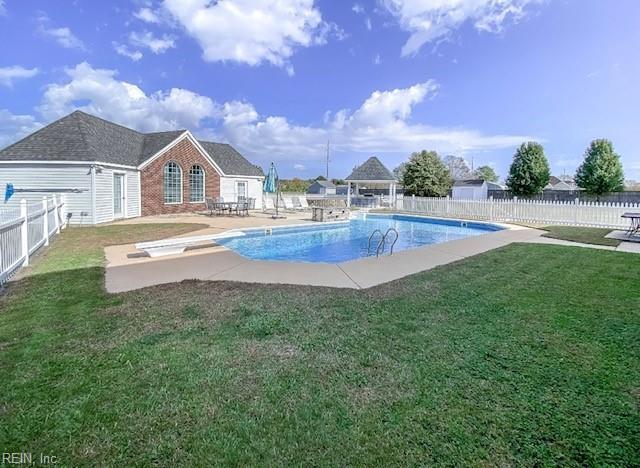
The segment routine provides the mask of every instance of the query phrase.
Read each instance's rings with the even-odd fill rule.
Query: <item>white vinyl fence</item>
[[[26,200],[22,200],[18,209],[0,209],[0,286],[4,283],[20,268],[29,264],[29,257],[42,247],[49,245],[49,240],[57,234],[66,226],[66,218],[64,197],[43,197],[42,202],[28,205]]]
[[[435,216],[498,221],[581,226],[616,228],[628,228],[629,220],[620,217],[624,212],[640,212],[640,204],[626,203],[611,203],[581,202],[577,200],[573,202],[542,201],[534,200],[495,200],[491,199],[483,200],[466,200],[447,198],[432,198],[405,196],[402,202],[397,206],[402,206],[405,211],[420,213]]]

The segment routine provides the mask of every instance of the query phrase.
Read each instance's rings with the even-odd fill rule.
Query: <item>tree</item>
[[[605,193],[622,191],[624,187],[624,176],[619,154],[615,153],[611,141],[604,139],[597,139],[592,142],[585,152],[584,161],[579,167],[576,173],[576,182],[579,187],[584,189],[587,193],[599,196]]]
[[[471,172],[465,160],[461,157],[450,155],[448,155],[444,157],[443,156],[442,161],[449,171],[451,176],[454,180],[458,180],[470,178]]]
[[[474,171],[474,176],[489,182],[496,182],[500,179],[497,174],[492,167],[484,165],[478,168]]]
[[[283,192],[287,192],[306,193],[310,185],[308,181],[296,178],[289,180],[280,180],[280,190]]]
[[[434,196],[439,197],[446,196],[452,185],[452,180],[448,169],[443,163],[435,151],[429,151],[423,150],[419,152],[412,153],[410,160],[406,163],[402,181],[406,194],[421,196]]]
[[[343,179],[337,179],[333,178],[335,179],[331,179],[331,181],[334,185],[338,186],[339,185],[346,185],[346,181]]]
[[[392,171],[395,178],[399,181],[403,180],[403,178],[407,162],[404,162],[399,165]]]
[[[517,149],[510,167],[509,174],[506,184],[509,189],[515,195],[531,196],[541,192],[548,183],[550,176],[550,171],[547,159],[544,153],[543,147],[539,143],[533,142],[525,142]]]

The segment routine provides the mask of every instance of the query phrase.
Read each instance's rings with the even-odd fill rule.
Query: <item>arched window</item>
[[[205,195],[204,190],[204,171],[202,167],[198,165],[195,165],[191,167],[189,174],[190,193],[189,200],[191,202],[204,202]]]
[[[164,203],[169,204],[182,203],[182,171],[180,167],[177,163],[171,161],[164,166],[163,177],[163,183]]]

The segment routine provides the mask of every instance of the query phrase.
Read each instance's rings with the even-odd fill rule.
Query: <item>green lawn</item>
[[[605,238],[606,235],[610,233],[613,229],[584,227],[562,226],[548,226],[541,228],[548,232],[542,236],[576,242],[608,246],[617,246],[621,243],[618,239]]]
[[[640,453],[640,257],[632,254],[557,246],[518,244],[365,291],[246,284],[189,282],[111,296],[104,293],[100,244],[148,238],[149,226],[120,227],[68,229],[24,279],[10,285],[0,304],[0,445],[3,451],[45,452],[59,457],[60,465],[118,466],[305,465],[455,465],[552,466],[638,465]]]

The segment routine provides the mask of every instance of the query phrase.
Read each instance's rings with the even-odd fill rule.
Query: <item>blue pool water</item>
[[[369,237],[374,230],[378,229],[384,233],[390,228],[395,228],[400,235],[394,247],[394,252],[483,234],[502,229],[494,225],[469,222],[462,226],[460,221],[435,219],[403,215],[370,215],[352,219],[348,222],[335,224],[320,224],[311,226],[283,228],[273,228],[272,234],[265,234],[264,229],[243,231],[245,235],[217,240],[217,242],[235,251],[242,256],[253,259],[307,262],[336,263],[352,260],[367,256],[367,246]],[[372,240],[371,254],[374,255],[380,237]],[[389,255],[388,246],[384,253]]]

